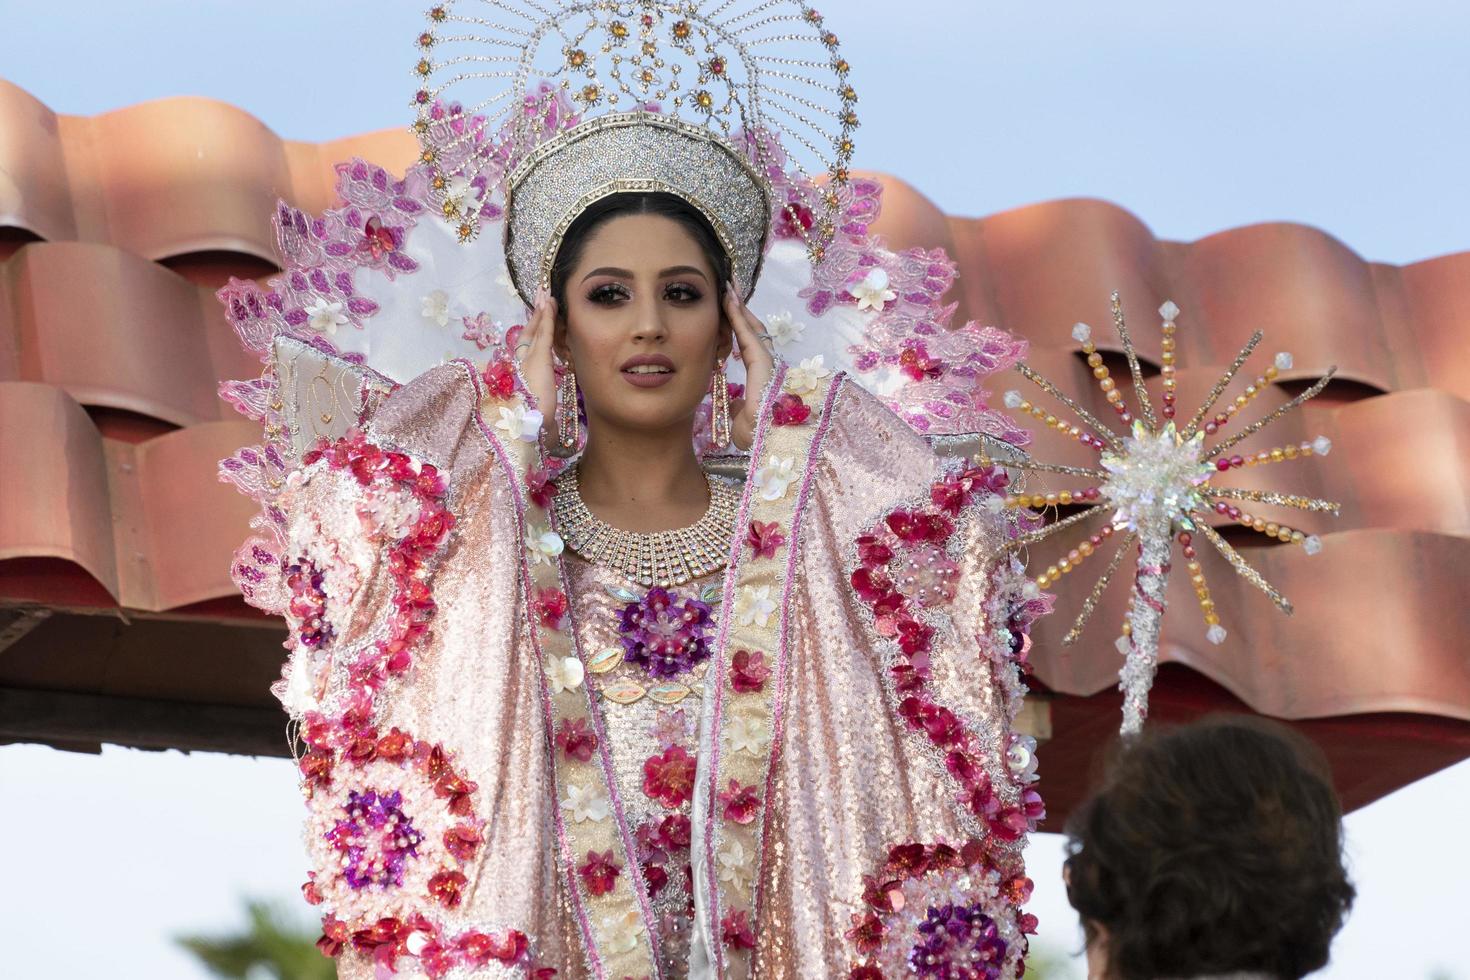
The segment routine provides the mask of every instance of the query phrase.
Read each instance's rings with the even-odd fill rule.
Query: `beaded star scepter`
[[[1293,607],[1207,522],[1211,512],[1315,555],[1321,548],[1320,538],[1246,512],[1231,501],[1239,500],[1337,515],[1338,502],[1260,490],[1213,486],[1211,479],[1232,469],[1328,454],[1332,444],[1324,436],[1247,455],[1227,455],[1232,448],[1320,393],[1337,371],[1334,365],[1312,386],[1266,416],[1206,448],[1206,437],[1218,435],[1280,372],[1292,368],[1291,355],[1283,353],[1237,397],[1206,419],[1264,335],[1255,331],[1185,426],[1176,425],[1175,332],[1179,308],[1171,301],[1162,305],[1162,403],[1156,416],[1117,294],[1111,297],[1114,324],[1129,365],[1139,416],[1135,419],[1092,340],[1090,327],[1080,322],[1072,330],[1105,397],[1129,432],[1122,437],[1024,362],[1015,369],[1073,413],[1083,425],[1071,425],[1009,390],[1004,397],[1007,407],[1025,412],[1098,452],[1100,469],[1033,461],[1001,461],[1001,465],[1090,479],[1095,483],[1078,491],[1007,495],[1008,508],[1087,504],[1086,509],[1017,538],[1013,544],[1020,549],[1109,512],[1112,520],[1036,577],[1043,589],[1077,568],[1111,538],[1122,539],[1111,561],[1095,583],[1063,644],[1076,642],[1122,561],[1136,542],[1135,586],[1116,646],[1126,659],[1119,678],[1124,697],[1122,733],[1137,733],[1146,717],[1148,692],[1154,680],[1174,542],[1178,543],[1212,643],[1221,644],[1226,638],[1194,547],[1201,536],[1244,578],[1267,595],[1278,608],[1290,615]]]

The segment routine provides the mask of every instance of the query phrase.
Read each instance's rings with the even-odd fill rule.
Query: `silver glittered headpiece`
[[[728,254],[741,295],[752,293],[773,220],[805,240],[813,262],[820,261],[833,237],[857,121],[847,64],[817,11],[796,0],[725,0],[713,3],[599,0],[548,7],[531,0],[460,0],[431,8],[429,29],[419,35],[416,133],[431,177],[431,196],[465,241],[474,237],[483,218],[499,216],[494,191],[504,195],[507,268],[527,303],[548,280],[562,237],[575,218],[601,197],[625,191],[663,191],[685,199],[709,219]],[[486,96],[466,107],[445,100],[478,86],[489,87]]]

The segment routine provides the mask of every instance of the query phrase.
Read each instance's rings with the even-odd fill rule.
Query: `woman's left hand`
[[[735,356],[743,362],[746,375],[744,397],[731,400],[731,430],[732,440],[738,449],[748,449],[753,442],[762,394],[773,373],[774,359],[765,339],[768,335],[764,324],[744,305],[734,284],[727,282],[724,294],[725,311],[732,325],[736,347]]]

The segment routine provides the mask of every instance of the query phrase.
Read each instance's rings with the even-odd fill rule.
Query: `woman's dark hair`
[[[552,267],[550,288],[559,308],[565,309],[567,279],[580,261],[588,239],[598,228],[611,219],[625,215],[656,215],[676,221],[686,229],[701,249],[715,274],[713,288],[722,292],[725,282],[732,278],[732,265],[712,225],[702,212],[682,198],[667,192],[623,192],[601,198],[586,209],[573,221],[564,235]]]
[[[1068,819],[1068,899],[1082,918],[1089,944],[1103,928],[1110,978],[1132,980],[1250,971],[1295,980],[1327,964],[1330,946],[1356,896],[1343,865],[1340,807],[1319,749],[1288,728],[1251,716],[1216,716],[1174,730],[1150,731],[1118,745],[1101,789]]]

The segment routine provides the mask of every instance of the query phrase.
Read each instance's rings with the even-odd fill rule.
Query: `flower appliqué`
[[[711,606],[697,598],[659,587],[647,590],[641,600],[626,603],[619,615],[618,631],[625,651],[625,660],[641,668],[654,678],[665,679],[676,677],[708,659],[710,655]]]

